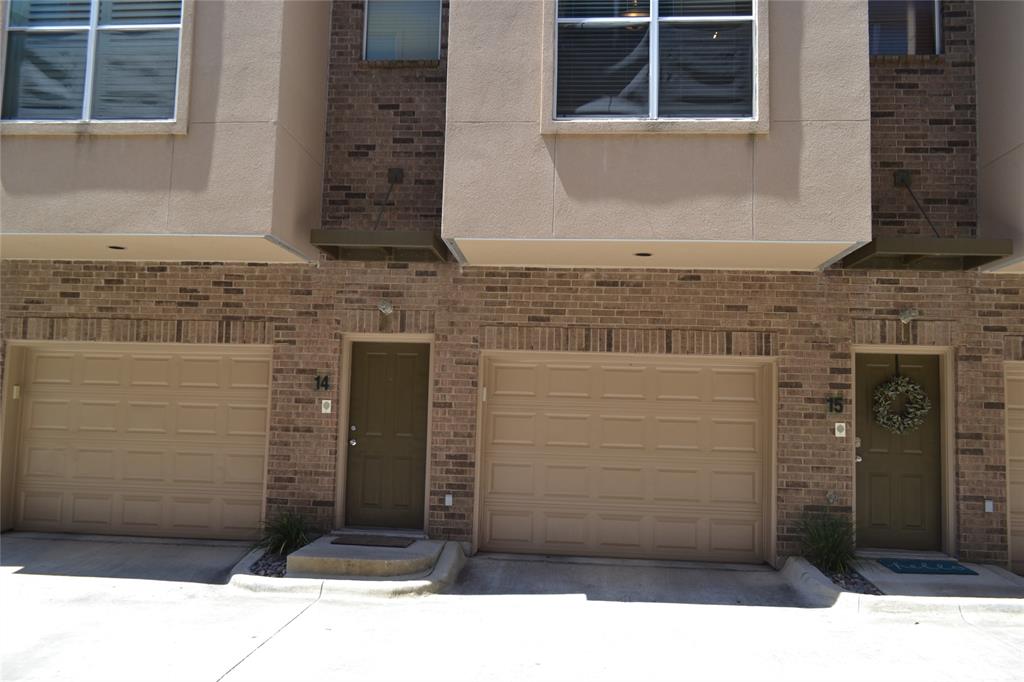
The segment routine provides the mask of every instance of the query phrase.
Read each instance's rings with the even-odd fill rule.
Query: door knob
[[[858,463],[862,462],[862,456],[858,455],[856,455],[855,458],[855,462]]]
[[[349,442],[349,446],[355,446],[357,445],[357,441],[354,439],[350,439]]]

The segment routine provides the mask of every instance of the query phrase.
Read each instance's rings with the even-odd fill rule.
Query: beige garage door
[[[1024,362],[1007,363],[1006,384],[1007,449],[1009,492],[1009,530],[1011,563],[1013,570],[1024,575]]]
[[[178,537],[248,538],[257,533],[261,517],[266,447],[271,352],[267,347],[85,344],[36,346],[26,352],[19,382],[21,406],[14,522],[17,529]]]
[[[480,545],[484,550],[581,555],[756,562],[768,559],[772,397],[770,364],[762,361],[654,356],[552,353],[502,353],[486,357],[480,499]]]

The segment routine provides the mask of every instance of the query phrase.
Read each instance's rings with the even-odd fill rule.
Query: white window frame
[[[658,14],[658,0],[651,0],[650,16],[639,18],[614,17],[585,19],[557,17],[557,0],[545,0],[544,70],[541,121],[541,134],[651,133],[764,133],[768,131],[768,0],[752,0],[752,15],[735,17],[729,15],[660,18]],[[746,117],[658,117],[659,47],[659,23],[709,23],[750,23],[752,27],[752,116]],[[559,24],[578,25],[651,25],[649,73],[649,113],[647,117],[558,117],[557,112],[557,28]]]
[[[0,135],[35,134],[47,135],[114,134],[186,134],[190,81],[194,0],[182,0],[181,18],[178,24],[115,24],[99,26],[99,0],[91,0],[89,25],[48,25],[25,27],[10,26],[13,3],[7,2],[7,11],[3,16],[2,40],[0,44],[0,94],[6,77],[7,35],[16,32],[47,33],[88,32],[83,96],[82,117],[78,119],[58,120],[0,119]],[[124,31],[167,30],[176,28],[179,34],[174,115],[171,119],[92,119],[92,93],[95,68],[97,37],[100,31]]]
[[[443,21],[443,10],[444,0],[437,0],[438,4],[438,30],[437,57],[426,59],[368,59],[367,54],[368,20],[370,9],[370,4],[375,0],[364,0],[363,5],[362,59],[365,63],[374,64],[417,63],[439,61],[441,57],[442,45],[442,35],[444,30]]]

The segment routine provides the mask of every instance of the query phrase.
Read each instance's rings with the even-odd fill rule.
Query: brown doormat
[[[343,545],[352,545],[382,547],[405,548],[414,543],[417,539],[397,536],[373,535],[349,534],[335,537],[330,544]]]

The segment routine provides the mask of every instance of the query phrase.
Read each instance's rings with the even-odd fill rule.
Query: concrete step
[[[305,577],[319,576],[374,577],[407,576],[425,574],[432,570],[446,542],[435,540],[417,540],[408,547],[402,548],[330,544],[334,536],[326,535],[289,555],[287,559],[286,576],[301,575]]]

